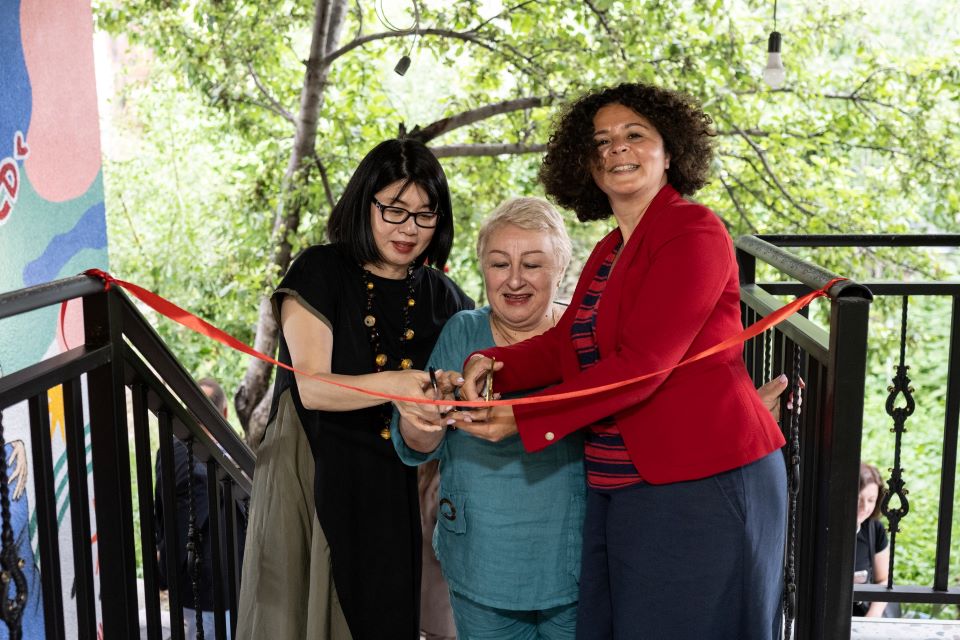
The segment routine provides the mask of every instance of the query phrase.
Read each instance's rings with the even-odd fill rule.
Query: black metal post
[[[224,616],[225,598],[224,588],[225,580],[223,556],[227,547],[225,543],[222,531],[222,518],[227,517],[227,510],[234,506],[222,501],[218,476],[218,467],[214,461],[207,461],[207,497],[209,508],[209,528],[212,576],[213,576],[213,593],[215,638],[226,638],[226,625]]]
[[[813,480],[817,488],[810,494],[811,502],[803,506],[813,540],[806,573],[800,575],[810,600],[800,602],[798,617],[798,638],[814,640],[849,640],[852,597],[852,580],[838,579],[838,576],[851,576],[853,571],[853,553],[856,531],[856,516],[869,308],[870,297],[852,296],[834,300],[831,308],[830,359],[828,366],[824,416],[820,446],[820,465]]]
[[[173,449],[174,445],[171,415],[164,407],[158,413],[160,460],[160,494],[163,506],[164,534],[166,553],[166,567],[171,631],[173,640],[184,640],[184,631],[183,600],[180,593],[181,577],[181,569],[179,558],[181,545],[187,541],[180,542],[176,488],[176,473]]]
[[[960,428],[960,296],[954,296],[952,302],[951,328],[947,375],[947,385],[945,407],[944,438],[942,458],[936,560],[933,589],[944,592],[949,586],[951,531],[955,491],[958,439],[958,428]]]
[[[65,429],[72,529],[78,634],[82,640],[97,640],[96,621],[96,607],[91,543],[92,537],[88,488],[87,461],[81,387],[79,380],[74,379],[63,384]]]
[[[88,374],[88,396],[91,400],[90,405],[91,440],[97,520],[101,601],[109,605],[101,607],[104,638],[130,638],[139,636],[139,621],[137,608],[136,563],[132,516],[131,476],[126,423],[126,408],[122,365],[119,361],[122,340],[117,301],[113,293],[104,292],[84,298],[84,317],[85,341],[88,347],[111,346],[112,354],[111,363],[96,368]]]
[[[756,258],[750,253],[737,247],[736,252],[736,259],[738,264],[739,274],[739,283],[742,285],[755,283],[756,279]]]
[[[47,391],[29,399],[31,441],[33,456],[33,472],[35,485],[41,576],[44,610],[45,637],[49,640],[60,640],[65,638],[58,532],[57,509],[52,461],[52,451]]]
[[[231,612],[230,621],[231,637],[236,637],[236,624],[238,616],[237,604],[240,587],[240,567],[241,563],[238,540],[238,526],[235,508],[225,509],[226,540],[228,545],[227,562],[227,584],[228,606]],[[223,485],[223,500],[225,505],[235,505],[235,496],[232,478],[227,478]]]
[[[143,384],[137,383],[131,389],[135,446],[136,469],[138,485],[138,498],[140,509],[140,528],[142,569],[144,578],[144,599],[145,603],[148,640],[161,640],[161,620],[159,596],[159,580],[156,554],[157,549],[152,488],[153,480],[153,453],[150,446],[148,403],[147,397],[148,389]]]

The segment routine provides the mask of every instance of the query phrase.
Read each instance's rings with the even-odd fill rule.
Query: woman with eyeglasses
[[[401,463],[390,440],[391,404],[364,393],[278,368],[269,423],[258,451],[240,597],[237,637],[242,640],[419,638],[421,535],[416,470]],[[442,271],[454,240],[449,187],[439,162],[423,143],[408,139],[383,141],[362,160],[330,216],[327,231],[329,244],[310,247],[297,257],[271,298],[280,330],[279,360],[333,383],[398,395],[422,397],[431,380],[422,370],[445,321],[460,310],[473,308],[473,303]],[[413,420],[436,408],[396,403],[400,414]]]

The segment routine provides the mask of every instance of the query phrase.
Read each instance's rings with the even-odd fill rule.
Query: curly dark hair
[[[712,157],[713,121],[692,97],[683,93],[641,83],[624,83],[617,86],[586,94],[569,105],[557,118],[539,173],[539,178],[547,193],[561,206],[573,210],[580,221],[597,220],[609,217],[612,212],[607,196],[595,184],[590,168],[598,160],[593,138],[593,119],[599,109],[610,104],[620,104],[633,110],[648,120],[662,136],[665,150],[670,156],[670,165],[667,171],[667,182],[683,195],[691,195],[706,184]]]

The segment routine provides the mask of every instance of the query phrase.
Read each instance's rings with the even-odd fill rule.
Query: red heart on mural
[[[17,131],[15,135],[15,144],[14,155],[15,159],[20,160],[28,156],[29,150],[22,133],[23,132]]]

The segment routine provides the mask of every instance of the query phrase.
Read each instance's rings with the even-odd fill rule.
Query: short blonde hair
[[[572,242],[566,230],[562,216],[551,204],[542,198],[530,197],[517,197],[505,200],[488,216],[482,224],[477,237],[477,257],[481,260],[489,237],[494,231],[507,225],[512,225],[525,230],[546,232],[552,240],[561,276],[565,271],[572,257]]]

